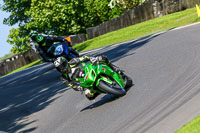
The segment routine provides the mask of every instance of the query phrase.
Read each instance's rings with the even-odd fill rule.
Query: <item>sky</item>
[[[9,15],[9,13],[0,10],[0,57],[3,57],[4,55],[9,53],[12,47],[11,45],[6,42],[6,41],[8,38],[9,32],[12,28],[16,28],[18,26],[14,25],[16,26],[12,26],[4,25],[3,23],[3,19],[8,17]],[[3,0],[0,0],[0,5],[1,5],[3,4]]]

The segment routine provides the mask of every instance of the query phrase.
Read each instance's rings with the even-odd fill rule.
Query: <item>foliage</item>
[[[111,0],[109,4],[109,7],[112,8],[116,7],[116,6],[123,10],[124,11],[130,9],[139,5],[143,3],[145,0]]]
[[[31,17],[30,22],[26,24],[26,28],[29,29],[39,29],[40,32],[48,31],[52,31],[56,34],[63,35],[69,33],[75,33],[79,32],[81,27],[80,20],[78,12],[75,11],[83,9],[83,2],[82,2],[71,0],[71,2],[67,2],[70,0],[42,0],[44,1],[37,0],[33,0],[31,4],[31,7],[29,11],[28,11],[24,13]],[[76,5],[79,5],[80,9],[74,9],[78,6]]]
[[[13,47],[11,50],[11,52],[16,53],[20,53],[25,52],[28,48],[29,50],[28,42],[27,44],[28,40],[27,33],[30,31],[26,31],[28,30],[24,28],[25,23],[28,23],[30,18],[30,16],[28,16],[25,14],[24,13],[28,10],[30,9],[31,1],[32,0],[2,0],[4,1],[4,5],[0,7],[2,11],[10,12],[10,16],[8,18],[4,18],[4,22],[3,23],[11,26],[17,24],[19,25],[19,28],[14,28],[10,30],[10,35],[9,33],[7,42],[11,45],[13,45]]]
[[[114,17],[116,12],[118,16],[121,12],[117,12],[116,10],[113,9],[113,10],[108,7],[109,0],[87,0],[83,1],[77,0],[42,0],[44,1],[37,0],[33,0],[31,4],[31,7],[29,11],[25,12],[25,14],[32,17],[29,23],[26,24],[26,28],[29,29],[40,29],[41,32],[48,31],[52,31],[55,33],[53,34],[61,35],[74,34],[82,32],[85,32],[86,27],[94,26],[110,19]]]
[[[31,0],[3,0],[5,4],[0,8],[4,11],[10,12],[12,14],[9,17],[4,19],[4,24],[11,25],[11,26],[18,23],[19,25],[23,25],[29,21],[29,16],[25,15],[24,12],[28,10],[29,10],[31,4]]]
[[[8,36],[9,39],[6,41],[10,44],[15,46],[11,49],[11,52],[16,53],[22,53],[28,50],[29,49],[29,45],[28,44],[29,40],[28,36],[25,36],[28,34],[26,29],[25,28],[21,26],[22,27],[16,28],[14,28],[10,30],[10,34]]]
[[[87,23],[86,27],[95,26],[101,23],[109,20],[120,15],[122,12],[122,11],[119,7],[115,7],[111,9],[108,5],[109,5],[110,1],[111,0],[85,0],[85,7],[87,11],[86,17],[85,21],[86,19],[86,25]]]

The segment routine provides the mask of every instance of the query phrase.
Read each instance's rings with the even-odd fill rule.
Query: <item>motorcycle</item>
[[[69,61],[73,58],[79,57],[79,54],[77,50],[76,49],[72,49],[72,47],[68,47],[65,43],[57,43],[53,45],[49,48],[48,53],[50,53],[52,57],[56,58],[62,56],[64,57]]]
[[[81,73],[79,73],[79,77],[76,80],[81,83],[80,84],[83,88],[87,88],[91,90],[89,91],[96,93],[113,94],[120,97],[125,95],[127,91],[127,87],[128,88],[132,86],[132,79],[126,75],[122,72],[121,71],[117,72],[113,71],[108,65],[96,63],[97,64],[92,64],[90,61],[81,63],[80,67],[81,69]],[[84,74],[82,73],[83,71],[84,73]]]

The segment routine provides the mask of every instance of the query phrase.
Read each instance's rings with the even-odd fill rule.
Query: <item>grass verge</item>
[[[200,21],[200,18],[197,17],[196,9],[194,8],[190,9],[189,9],[179,12],[178,12],[161,17],[153,19],[137,24],[115,31],[111,32],[108,33],[95,38],[76,45],[73,47],[75,48],[79,51],[85,51],[102,47],[130,40],[145,36],[150,34],[157,33],[159,32],[168,30],[173,28],[182,26]]]
[[[190,122],[186,124],[181,128],[174,132],[177,133],[200,133],[200,116],[198,116]]]

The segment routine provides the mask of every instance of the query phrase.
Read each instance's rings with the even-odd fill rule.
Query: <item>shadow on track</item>
[[[0,87],[0,130],[13,133],[16,132],[37,121],[37,119],[35,120],[29,121],[28,118],[29,116],[42,110],[45,108],[57,99],[59,98],[59,96],[55,96],[56,94],[61,93],[68,90],[64,84],[60,81],[59,74],[56,70],[53,69],[52,65],[47,66],[46,64],[46,68],[31,69],[28,71],[21,72],[24,74],[18,73],[19,74],[14,74],[15,77],[11,79],[10,78],[12,75],[0,79],[0,81],[4,81],[4,83],[1,82]],[[32,127],[21,132],[25,133],[26,132],[31,132],[38,128],[36,127]],[[45,67],[45,64],[44,66],[41,67]]]
[[[93,104],[86,107],[79,112],[83,112],[83,111],[91,109],[96,108],[100,106],[113,101],[119,99],[117,98],[121,98],[117,96],[112,94],[108,94],[104,96],[100,99],[100,100],[94,103]],[[132,87],[135,85],[133,83],[132,86],[128,88],[126,88],[126,92],[128,92],[131,88]]]
[[[100,106],[113,101],[119,98],[120,97],[118,97],[114,95],[108,94],[104,96],[100,99],[100,100],[86,107],[79,112],[81,112],[91,109],[96,108]]]
[[[110,46],[105,47],[105,48],[98,51],[93,52],[89,53],[92,56],[106,55],[112,62],[114,62],[118,60],[134,54],[135,54],[135,52],[127,54],[127,52],[135,50],[145,45],[153,39],[162,34],[164,33],[159,33],[161,34],[155,34],[157,35],[152,34],[141,38],[136,40],[131,41],[117,46],[112,45]]]

